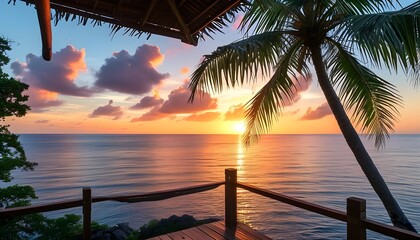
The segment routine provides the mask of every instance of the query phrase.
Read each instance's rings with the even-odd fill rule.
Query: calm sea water
[[[26,150],[28,160],[40,163],[33,172],[14,172],[15,180],[11,183],[30,184],[35,188],[39,199],[35,201],[44,203],[81,197],[82,187],[91,186],[94,195],[131,194],[195,185],[224,179],[224,169],[233,167],[238,169],[239,180],[315,203],[345,211],[346,198],[353,196],[367,199],[367,214],[369,218],[390,223],[384,209],[368,183],[346,145],[341,135],[267,135],[257,144],[248,149],[242,148],[238,136],[232,135],[22,135],[21,140]],[[345,239],[345,225],[334,220],[267,199],[239,189],[238,205],[240,220],[276,239]],[[416,228],[420,231],[420,135],[395,135],[389,140],[385,149],[379,151],[375,150],[371,141],[366,143],[375,162],[405,212]],[[157,202],[135,203],[121,203],[109,202],[94,204],[93,211],[93,219],[101,223],[114,224],[121,222],[130,222],[131,227],[137,227],[153,219],[167,218],[172,215],[192,214],[197,218],[224,217],[223,186],[215,190]],[[56,218],[66,213],[81,213],[81,209],[72,209],[47,214]],[[386,239],[373,233],[369,233],[369,239]]]

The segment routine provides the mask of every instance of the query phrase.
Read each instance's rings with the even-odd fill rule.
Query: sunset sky
[[[44,61],[41,56],[41,38],[35,9],[19,1],[15,5],[7,4],[8,0],[0,0],[0,35],[13,41],[12,46],[13,50],[8,54],[12,62],[4,68],[6,72],[31,86],[29,91],[31,111],[25,117],[9,120],[12,131],[19,133],[162,133],[204,133],[208,134],[229,133],[237,133],[243,104],[247,102],[263,83],[229,90],[220,94],[206,93],[201,100],[197,99],[193,105],[186,103],[190,92],[186,87],[189,77],[199,62],[202,55],[210,53],[219,46],[239,39],[243,35],[236,29],[238,22],[225,29],[225,34],[216,34],[213,39],[200,40],[197,47],[185,44],[178,40],[154,35],[148,39],[144,36],[139,38],[126,35],[119,32],[114,36],[110,35],[111,29],[106,25],[93,27],[89,24],[79,27],[76,22],[59,22],[57,26],[53,26],[53,55],[51,63]],[[311,85],[303,86],[294,102],[284,108],[283,114],[274,125],[271,133],[299,134],[306,133],[340,133],[314,77]],[[391,75],[388,71],[377,71],[379,74],[396,85],[404,99],[404,107],[399,109],[401,114],[395,128],[396,133],[420,133],[420,90],[414,88],[404,75]]]

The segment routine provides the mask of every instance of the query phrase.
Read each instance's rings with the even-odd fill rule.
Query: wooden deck
[[[237,228],[234,230],[226,228],[224,221],[215,222],[179,231],[170,233],[163,235],[151,238],[148,240],[272,240],[270,238],[244,224],[240,223],[237,224]]]

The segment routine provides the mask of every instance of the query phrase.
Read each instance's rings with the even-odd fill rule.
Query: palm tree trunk
[[[387,211],[394,226],[412,231],[417,232],[405,215],[390,191],[386,183],[379,172],[364,146],[358,134],[351,123],[328,77],[323,60],[320,46],[311,47],[312,58],[318,79],[319,84],[323,92],[342,133],[347,143],[354,155],[357,161],[368,180],[382,202]]]

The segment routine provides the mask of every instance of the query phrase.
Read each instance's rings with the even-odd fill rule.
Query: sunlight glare
[[[236,122],[233,127],[236,133],[241,134],[243,134],[245,132],[246,128],[246,126],[244,122],[242,121],[238,121],[240,122]]]

